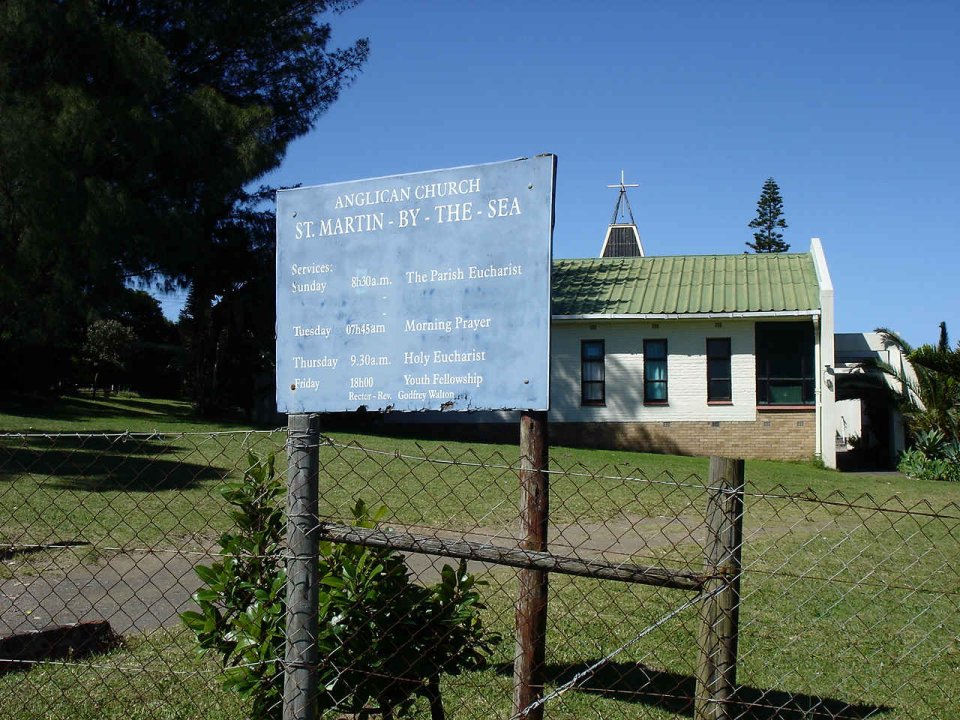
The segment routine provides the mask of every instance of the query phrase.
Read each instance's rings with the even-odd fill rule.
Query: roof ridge
[[[770,261],[784,259],[810,256],[810,252],[786,252],[784,253],[731,253],[697,254],[653,255],[625,257],[602,257],[554,258],[554,262],[563,261],[609,263],[625,263],[648,262],[660,260],[671,260],[681,258],[741,258],[746,261],[752,259],[765,259]]]

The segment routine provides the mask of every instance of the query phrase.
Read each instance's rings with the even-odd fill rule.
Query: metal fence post
[[[738,640],[743,508],[744,460],[711,457],[709,468],[709,493],[707,509],[707,535],[705,545],[705,574],[710,576],[702,591],[709,596],[702,604],[694,719],[699,720],[730,720],[735,716],[732,708],[736,687],[737,644]]]
[[[516,640],[514,674],[514,714],[519,714],[532,703],[543,697],[545,645],[547,608],[548,573],[541,570],[523,569],[518,574],[519,593],[516,608]],[[520,473],[520,495],[521,547],[527,550],[543,552],[547,551],[547,536],[549,516],[548,474],[549,454],[547,423],[547,413],[528,411],[521,414],[520,437],[521,466]],[[542,720],[544,707],[539,706],[523,716],[529,720]]]
[[[319,544],[317,531],[319,454],[319,415],[291,414],[288,419],[287,553],[285,670],[283,700],[283,720],[314,720],[316,715],[318,651],[316,641],[318,630],[318,562]]]

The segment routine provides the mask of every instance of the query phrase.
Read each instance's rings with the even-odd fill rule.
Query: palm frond
[[[894,331],[885,327],[878,327],[873,331],[880,335],[885,349],[893,347],[897,349],[904,355],[908,355],[913,351],[913,347],[904,338]]]
[[[863,372],[880,374],[884,377],[886,386],[895,400],[901,407],[901,412],[907,412],[911,410],[924,410],[924,404],[921,393],[921,388],[917,378],[907,371],[901,357],[901,361],[898,368],[879,358],[866,359],[854,366]]]
[[[940,373],[955,379],[960,379],[960,352],[947,350],[943,351],[931,345],[924,345],[909,353],[908,358],[913,365]]]

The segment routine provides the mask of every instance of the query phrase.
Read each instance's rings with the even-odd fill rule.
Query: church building
[[[682,454],[801,460],[819,456],[828,467],[835,467],[834,325],[833,288],[820,240],[812,239],[809,252],[686,256],[646,256],[621,179],[620,196],[598,258],[554,260],[552,277],[551,436],[555,442]]]

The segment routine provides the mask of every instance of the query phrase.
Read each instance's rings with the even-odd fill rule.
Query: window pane
[[[602,383],[584,383],[582,391],[582,397],[583,401],[592,402],[602,402],[604,398],[603,392],[604,388]]]
[[[646,340],[644,343],[644,356],[653,359],[660,359],[665,360],[667,356],[667,340]]]
[[[708,338],[706,342],[707,358],[707,401],[727,401],[732,399],[731,388],[731,346],[729,338]]]
[[[725,378],[729,378],[731,366],[729,357],[725,358],[710,358],[708,361],[708,376],[710,379]]]
[[[732,394],[731,381],[728,379],[710,379],[708,386],[708,401],[732,400]]]
[[[603,340],[582,340],[581,345],[581,404],[603,404],[605,400],[605,346]]]
[[[667,390],[668,371],[667,354],[667,339],[654,339],[652,340],[644,340],[644,402],[667,402],[668,397]]]
[[[582,359],[587,360],[602,360],[604,356],[604,349],[602,341],[584,341],[582,344]]]
[[[648,381],[666,381],[667,366],[665,361],[648,361],[646,364],[646,373]]]
[[[731,353],[730,346],[730,338],[712,338],[707,340],[707,354],[709,358],[729,357]]]
[[[604,367],[602,363],[590,362],[584,362],[582,368],[583,381],[600,381],[604,380]]]
[[[774,404],[799,404],[803,402],[801,386],[799,385],[772,385],[770,389],[770,402]]]
[[[667,400],[667,386],[665,382],[654,381],[647,384],[646,400],[654,402],[665,401]]]

